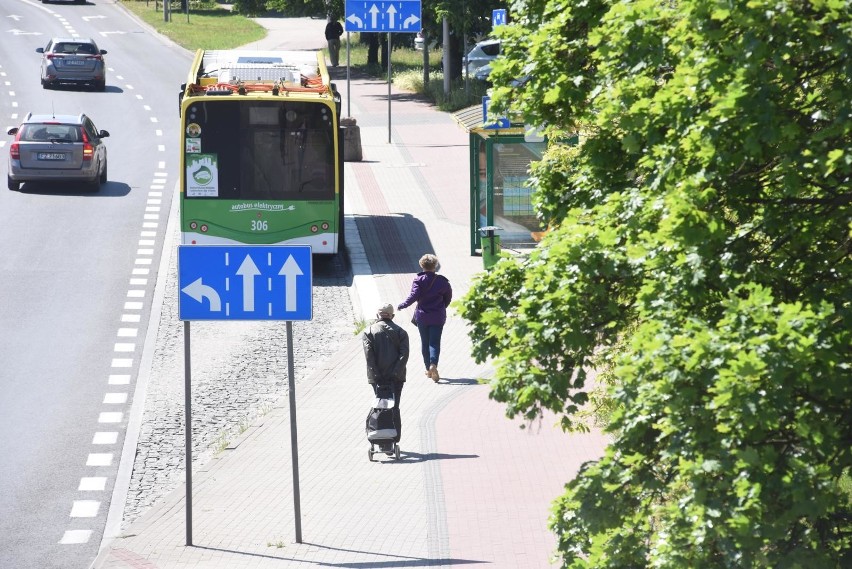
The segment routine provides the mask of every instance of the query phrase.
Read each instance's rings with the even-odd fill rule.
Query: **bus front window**
[[[318,102],[313,102],[216,100],[199,103],[204,111],[195,113],[195,121],[200,127],[200,153],[216,155],[218,163],[218,197],[226,199],[325,200],[334,198],[335,189],[333,120],[329,106]]]

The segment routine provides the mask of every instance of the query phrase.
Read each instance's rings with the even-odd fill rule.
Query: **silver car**
[[[91,119],[84,114],[76,115],[35,115],[29,113],[20,127],[10,128],[6,133],[16,136],[9,149],[9,161],[7,178],[9,190],[18,191],[23,182],[83,182],[95,192],[107,179],[107,151],[103,139],[109,136],[109,131],[97,130]]]
[[[41,70],[41,83],[44,88],[52,88],[61,84],[88,85],[99,91],[105,90],[106,85],[105,62],[103,57],[108,51],[99,49],[97,45],[93,39],[71,38],[52,38],[45,47],[36,49],[36,53],[42,53]]]

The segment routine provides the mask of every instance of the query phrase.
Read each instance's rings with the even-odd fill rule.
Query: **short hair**
[[[438,259],[435,255],[431,254],[425,254],[419,259],[419,264],[422,269],[426,271],[434,271],[438,269],[439,263]]]

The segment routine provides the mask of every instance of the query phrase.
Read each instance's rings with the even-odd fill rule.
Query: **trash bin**
[[[361,161],[363,158],[360,134],[360,129],[357,125],[356,119],[349,117],[339,119],[343,138],[343,143],[344,161]]]
[[[486,269],[493,267],[501,257],[501,249],[500,236],[494,232],[503,228],[492,226],[487,226],[478,229],[482,236],[481,242],[483,265]]]

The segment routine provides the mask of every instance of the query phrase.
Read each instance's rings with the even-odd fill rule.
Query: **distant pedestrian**
[[[328,45],[328,49],[332,67],[337,67],[339,62],[339,55],[341,43],[340,38],[344,31],[342,26],[336,18],[329,16],[329,20],[325,30],[325,35]]]
[[[432,254],[424,254],[418,262],[423,271],[419,272],[413,281],[410,293],[406,299],[397,306],[399,311],[417,302],[412,321],[417,325],[421,340],[421,348],[425,369],[425,375],[435,382],[440,380],[438,369],[439,359],[441,348],[441,337],[447,314],[446,310],[452,299],[452,288],[447,278],[436,273],[439,268],[438,258]]]
[[[409,355],[409,338],[407,332],[392,321],[394,317],[394,310],[392,304],[387,304],[380,307],[377,311],[377,320],[362,333],[362,340],[366,361],[368,383],[373,387],[374,394],[378,395],[378,386],[392,384],[395,402],[395,410],[397,426],[397,437],[394,442],[399,442],[401,435],[401,417],[399,413],[399,405],[402,391],[406,378],[406,368]]]

